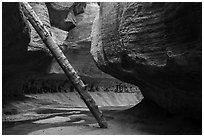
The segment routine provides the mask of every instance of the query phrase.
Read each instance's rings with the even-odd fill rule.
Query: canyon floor
[[[171,134],[201,134],[201,123],[191,119],[172,115],[151,102],[149,102],[144,99],[143,100],[134,93],[115,93],[111,92],[95,93],[90,93],[103,112],[103,114],[108,123],[108,129],[103,129],[99,128],[98,124],[88,109],[75,92],[70,93],[57,93],[35,94],[26,95],[23,99],[7,103],[3,108],[3,115],[2,134],[5,135],[66,135],[83,135],[87,134],[102,135],[134,135],[164,134],[162,135]]]

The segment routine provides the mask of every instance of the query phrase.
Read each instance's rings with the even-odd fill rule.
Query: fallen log
[[[74,69],[71,65],[68,60],[59,47],[56,43],[52,38],[49,32],[46,28],[44,24],[43,24],[35,13],[31,6],[26,2],[22,2],[21,4],[25,15],[29,21],[35,29],[40,36],[43,41],[52,54],[59,64],[60,66],[63,70],[67,77],[71,82],[89,109],[98,122],[100,127],[103,128],[107,128],[107,124],[104,118],[103,117],[102,113],[98,108],[98,107],[93,99],[85,89],[86,89],[86,86],[85,85]]]

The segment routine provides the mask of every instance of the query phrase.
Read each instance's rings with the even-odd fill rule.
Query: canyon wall
[[[2,31],[2,51],[3,57],[2,61],[3,67],[2,66],[3,79],[2,77],[3,85],[3,101],[14,96],[19,96],[23,94],[23,88],[26,82],[30,79],[34,80],[45,75],[45,76],[51,73],[63,73],[63,72],[55,60],[52,56],[39,36],[30,23],[26,19],[21,8],[20,3],[8,3],[4,2],[2,8],[2,16],[3,20],[2,25],[3,30]],[[110,77],[98,69],[95,64],[89,51],[91,42],[90,41],[91,27],[96,14],[99,8],[96,4],[80,2],[53,3],[33,2],[28,4],[30,4],[37,15],[47,28],[55,41],[60,47],[68,58],[71,63],[80,75],[84,75],[100,77]],[[77,28],[71,32],[70,32],[73,28]],[[65,83],[67,78],[64,78]]]
[[[28,77],[32,77],[32,75],[39,75],[46,72],[47,68],[50,64],[52,60],[52,57],[46,52],[42,50],[38,51],[28,51],[28,47],[31,37],[31,31],[28,23],[23,14],[22,9],[19,3],[6,3],[6,2],[2,4],[2,19],[3,17],[2,24],[2,79],[2,89],[4,98],[2,99],[6,99],[6,96],[14,95],[17,96],[21,94],[22,94],[21,87],[23,80],[27,78]]]
[[[103,71],[123,81],[138,85],[145,98],[151,100],[167,110],[174,113],[193,116],[201,118],[202,106],[202,38],[202,3],[128,3],[114,3],[100,3],[100,11],[94,23],[92,31],[92,38],[91,53],[98,67]]]
[[[2,6],[2,19],[3,17],[2,26],[3,30],[2,31],[2,57],[3,55],[2,62],[3,65],[2,70],[2,80],[3,100],[14,96],[18,96],[22,95],[22,86],[27,79],[33,78],[50,73],[50,67],[52,66],[53,58],[48,50],[34,29],[29,23],[26,19],[23,13],[20,3],[10,3],[4,2]],[[67,33],[62,30],[52,27],[51,28],[48,11],[45,3],[40,2],[38,3],[29,3],[32,7],[41,20],[46,26],[57,43],[58,45],[62,45],[63,41],[66,39]]]
[[[72,22],[75,26],[74,28],[70,29],[66,37],[63,42],[62,48],[63,48],[64,53],[69,60],[72,65],[80,75],[95,77],[106,78],[112,78],[112,77],[106,74],[97,68],[92,57],[90,53],[91,41],[91,35],[92,25],[94,21],[95,17],[99,11],[99,7],[98,4],[94,3],[89,3],[87,2],[85,6],[84,3],[78,3],[78,8],[77,6],[78,11],[74,12],[74,11],[65,16],[64,14],[64,17],[63,22],[65,20]],[[48,8],[51,24],[55,26],[59,28],[66,28],[64,27],[60,27],[59,24],[53,22],[53,24],[52,24],[52,20],[56,20],[57,23],[58,21],[63,19],[53,15],[57,14],[56,13],[56,11],[50,10],[49,5]],[[63,71],[55,60],[53,60],[52,65],[50,69],[50,73],[63,73]],[[63,13],[61,13],[62,9],[66,6],[68,7],[70,5],[63,3],[51,3],[52,9],[55,9],[61,12],[59,14],[62,16]],[[70,8],[65,9],[69,11]],[[47,2],[46,5],[48,5],[49,4]],[[66,24],[64,23],[59,23],[62,24]]]
[[[79,74],[85,76],[110,78],[112,76],[126,82],[139,86],[145,98],[151,100],[167,110],[174,113],[188,115],[196,117],[201,117],[202,103],[202,87],[201,83],[202,79],[202,39],[202,19],[201,15],[202,7],[202,3],[130,3],[126,2],[120,3],[115,2],[111,3],[100,3],[100,10],[96,3],[71,3],[30,3],[42,21],[45,23],[54,39],[61,48]],[[52,73],[62,73],[62,71],[34,30],[25,18],[19,3],[2,3],[2,64],[2,81],[3,99],[12,95],[18,95],[22,94],[22,85],[29,79],[38,79],[34,77],[40,77]],[[90,45],[92,57],[90,54]],[[99,67],[103,72],[98,69]],[[111,76],[105,74],[110,74]]]

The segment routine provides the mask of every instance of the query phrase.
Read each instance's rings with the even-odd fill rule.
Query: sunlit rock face
[[[51,23],[49,14],[48,9],[45,3],[43,2],[31,2],[29,3],[41,21],[43,23],[50,33],[52,37],[57,44],[62,47],[63,44],[65,39],[66,39],[67,35],[68,32],[60,29],[53,26],[51,26]],[[43,42],[38,34],[29,22],[29,26],[31,29],[31,40],[29,44],[28,50],[32,51],[41,50],[45,51],[49,53],[50,53],[48,49]],[[68,12],[65,13],[68,14]]]
[[[85,10],[84,8],[84,13],[80,14],[75,18],[77,23],[76,22],[77,26],[74,29],[70,30],[70,31],[67,38],[67,42],[74,42],[85,41],[89,42],[91,41],[90,38],[92,27],[92,25],[96,16],[99,12],[99,7],[97,3],[87,3],[86,6]]]
[[[202,73],[202,45],[201,41],[202,33],[202,16],[202,3],[115,3],[100,3],[100,11],[95,20],[92,31],[92,38],[91,53],[98,67],[103,71],[119,79],[139,86],[145,98],[153,101],[169,111],[175,113],[183,114],[197,117],[201,117],[202,103],[202,87],[201,83],[202,79],[201,75]]]
[[[32,2],[34,3],[29,3],[42,22],[44,23],[46,27],[50,32],[54,40],[61,48],[72,65],[80,75],[85,75],[99,77],[110,77],[97,68],[93,60],[89,51],[91,43],[90,40],[90,36],[93,22],[96,15],[99,11],[99,7],[96,3],[72,2],[53,2],[49,3],[37,2]],[[44,51],[48,53],[52,56],[47,48],[31,24],[29,24],[31,29],[31,40],[29,44],[28,50],[33,51]],[[50,64],[50,65],[50,66],[47,70],[48,73],[64,73],[60,66],[58,64],[54,58]]]
[[[4,100],[11,96],[18,96],[23,94],[23,90],[22,90],[24,83],[27,79],[38,77],[38,76],[47,74],[50,70],[50,66],[52,65],[53,58],[49,51],[35,30],[32,26],[26,19],[21,8],[20,3],[3,3],[2,10],[2,16],[3,20],[2,25],[3,30],[2,31],[2,46],[3,60],[2,58],[3,65],[2,69],[3,79],[3,92]],[[51,26],[50,21],[48,10],[44,2],[33,2],[29,3],[37,15],[49,31],[56,43],[63,49],[63,43],[67,36],[67,32],[58,28]]]
[[[48,9],[49,14],[50,18],[51,25],[65,31],[69,31],[76,27],[77,26],[77,22],[76,17],[77,16],[83,13],[84,13],[84,9],[86,8],[86,2],[47,2],[45,3]]]
[[[20,3],[3,3],[2,10],[2,16],[3,20],[2,23],[2,49],[3,57],[2,61],[3,65],[2,69],[3,79],[3,95],[5,100],[7,96],[19,95],[23,94],[22,85],[25,85],[25,81],[29,79],[35,79],[40,76],[45,75],[52,73],[63,73],[59,66],[53,58],[49,51],[46,47],[37,33],[31,25],[26,19],[21,8]],[[71,20],[70,13],[73,13],[74,17],[78,23],[75,22],[75,28],[79,24],[81,24],[82,30],[87,27],[87,35],[81,31],[82,37],[79,38],[84,39],[76,44],[75,41],[68,41],[67,39],[68,29],[69,31],[74,28],[63,24],[59,25],[55,24],[51,18],[54,16],[50,12],[48,7],[46,3],[40,2],[32,2],[34,3],[29,3],[37,15],[44,24],[49,31],[52,36],[54,40],[60,47],[66,55],[75,69],[79,72],[80,75],[98,76],[99,77],[104,75],[107,76],[96,67],[91,56],[89,52],[90,46],[90,40],[86,41],[86,37],[90,37],[91,27],[93,21],[95,17],[92,13],[92,11],[87,14],[78,18],[79,15],[84,13],[84,8],[86,3],[71,3],[75,7],[67,11],[67,7],[65,7],[66,14],[66,18],[69,23],[74,24]],[[70,3],[51,3],[57,5],[69,6]],[[85,17],[91,20],[84,20]],[[62,17],[59,22],[64,20]],[[68,28],[63,30],[62,29],[63,27]],[[83,24],[86,25],[83,29]],[[78,39],[78,36],[74,37]],[[95,15],[95,10],[93,12]]]
[[[70,2],[65,2],[67,3],[61,2],[46,2],[48,3],[40,2],[29,2],[29,3],[39,18],[46,27],[50,33],[54,41],[60,46],[62,50],[65,50],[64,43],[67,37],[68,32],[77,26],[75,17],[84,12],[84,7],[86,7],[86,3]],[[30,23],[29,24],[29,25],[31,29],[31,40],[29,44],[28,50],[34,51],[35,50],[42,50],[47,52],[50,53],[48,49],[43,42],[40,37]]]
[[[78,11],[77,13],[81,13],[79,15],[75,16],[76,27],[69,31],[66,39],[63,46],[64,48],[64,52],[66,56],[72,65],[80,75],[95,77],[108,77],[110,78],[112,76],[107,75],[97,68],[92,57],[90,53],[91,40],[90,36],[91,36],[92,25],[94,21],[95,17],[99,12],[99,7],[97,3],[86,3],[86,7],[83,9],[83,13]],[[51,73],[63,73],[63,71],[55,60],[54,59],[51,67],[50,72]],[[80,2],[78,10],[82,9],[80,7]],[[59,5],[63,3],[57,3]]]

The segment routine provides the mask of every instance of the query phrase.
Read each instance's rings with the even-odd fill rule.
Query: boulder
[[[145,99],[153,101],[170,112],[177,114],[183,114],[188,116],[192,116],[197,118],[201,118],[202,106],[202,41],[202,3],[163,3],[159,2],[155,3],[135,3],[131,2],[123,3],[114,3],[100,3],[100,11],[94,22],[92,32],[92,36],[91,53],[98,67],[103,71],[123,81],[138,85]]]

